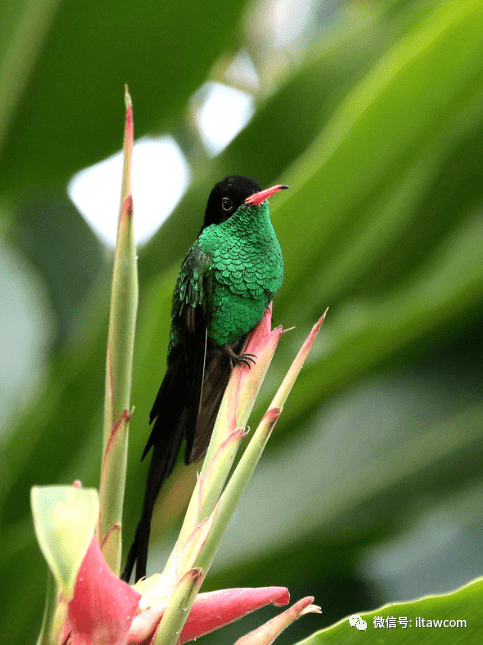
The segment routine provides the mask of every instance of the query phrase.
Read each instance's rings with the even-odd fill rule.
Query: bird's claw
[[[244,364],[250,369],[252,365],[254,365],[256,361],[256,356],[255,354],[247,353],[242,353],[241,355],[237,356],[237,361],[239,361],[235,364]]]
[[[246,365],[249,369],[256,361],[256,355],[251,353],[245,353],[237,354],[231,347],[226,345],[224,349],[230,360],[232,368],[242,364]]]

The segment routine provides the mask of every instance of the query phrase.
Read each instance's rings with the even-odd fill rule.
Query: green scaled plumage
[[[128,582],[136,562],[136,580],[146,575],[146,571],[151,519],[155,503],[164,480],[172,471],[182,443],[186,439],[185,464],[197,462],[205,455],[218,411],[233,367],[240,363],[251,364],[257,357],[243,352],[248,336],[263,316],[267,307],[282,284],[283,274],[282,252],[270,220],[267,197],[285,187],[280,185],[261,191],[259,186],[249,178],[233,175],[216,184],[209,197],[203,227],[198,238],[187,253],[174,290],[167,370],[150,414],[150,421],[154,424],[142,458],[152,449],[152,456],[148,474],[142,513],[122,578]]]
[[[213,224],[204,229],[198,239],[191,248],[182,266],[175,290],[173,301],[173,324],[171,329],[169,355],[180,341],[179,327],[175,321],[180,308],[184,304],[203,307],[207,323],[208,338],[216,345],[231,345],[255,327],[283,281],[283,262],[281,248],[269,217],[268,199],[260,205],[250,206],[242,204],[233,216],[221,224]]]

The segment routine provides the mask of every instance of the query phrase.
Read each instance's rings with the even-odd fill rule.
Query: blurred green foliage
[[[361,631],[367,632],[365,638],[380,645],[389,645],[402,643],[412,645],[419,643],[438,643],[451,645],[456,641],[461,639],[465,642],[478,643],[481,635],[481,613],[480,609],[483,587],[483,581],[481,578],[450,594],[427,596],[414,602],[389,603],[362,617],[366,624]],[[346,617],[329,630],[323,630],[298,643],[297,645],[325,645],[338,644],[342,642],[346,645],[359,644],[361,638],[355,625],[350,626]],[[374,628],[378,630],[371,640],[371,633]],[[465,615],[464,620],[456,617],[460,615]]]
[[[305,52],[296,57],[268,45],[260,27],[269,12],[249,2],[89,2],[29,0],[23,3],[6,3],[0,46],[0,184],[3,366],[1,370],[3,418],[0,465],[0,565],[2,577],[0,643],[32,643],[40,625],[46,567],[35,541],[29,506],[30,486],[81,480],[85,486],[98,486],[102,433],[103,380],[112,259],[66,197],[65,186],[73,172],[121,148],[124,82],[133,95],[136,136],[170,131],[179,140],[191,165],[192,184],[177,209],[139,254],[140,294],[133,381],[130,458],[125,505],[125,547],[131,538],[138,517],[147,465],[138,462],[148,433],[147,416],[164,372],[171,294],[180,261],[198,231],[212,183],[233,172],[252,175],[265,187],[282,179],[292,189],[272,200],[271,213],[285,256],[285,283],[274,304],[274,323],[296,328],[283,337],[251,425],[255,424],[316,317],[330,305],[326,321],[242,503],[229,528],[204,588],[287,584],[294,599],[313,594],[324,615],[305,617],[280,638],[279,643],[292,643],[348,614],[368,610],[384,602],[451,590],[482,573],[483,344],[480,336],[483,310],[483,2],[479,0],[399,0],[321,3],[313,10],[311,38],[300,38]],[[209,159],[199,144],[189,109],[193,92],[207,79],[222,81],[227,64],[242,47],[250,53],[261,78],[254,118],[219,156]],[[158,516],[150,571],[161,569],[193,470],[178,469],[176,491],[168,484],[160,508],[174,507],[175,517]],[[231,642],[264,619],[261,612],[204,640],[210,644]]]

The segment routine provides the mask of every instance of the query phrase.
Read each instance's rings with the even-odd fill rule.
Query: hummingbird
[[[268,197],[289,186],[276,185],[264,190],[251,178],[232,174],[216,184],[209,195],[203,225],[198,236],[185,257],[174,289],[166,372],[150,414],[150,422],[154,424],[141,459],[152,451],[141,518],[128,556],[122,579],[128,582],[136,563],[136,579],[145,578],[152,513],[163,482],[173,470],[182,442],[186,440],[184,460],[186,465],[199,461],[206,453],[219,407],[233,368],[242,363],[250,366],[257,357],[243,351],[250,333],[261,319],[283,280],[283,261],[281,249],[269,216]]]

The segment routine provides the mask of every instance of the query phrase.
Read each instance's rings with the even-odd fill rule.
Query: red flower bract
[[[63,633],[62,643],[67,643],[71,645],[120,645],[126,642],[128,632],[140,599],[141,595],[129,585],[122,581],[110,570],[101,553],[97,540],[93,538],[79,571],[77,578],[73,599],[68,603],[68,613]]]
[[[194,604],[184,628],[181,633],[180,643],[185,643],[197,637],[208,633],[222,626],[239,619],[248,613],[258,609],[268,604],[279,606],[289,603],[290,597],[287,589],[282,587],[247,588],[221,590],[205,594],[200,594]]]
[[[239,619],[249,613],[269,604],[280,606],[288,604],[290,597],[288,590],[283,587],[266,587],[262,588],[248,588],[228,589],[199,594],[193,605],[185,625],[180,633],[179,644],[186,643]],[[137,645],[149,643],[166,609],[169,598],[167,598],[135,616],[128,640],[129,645]]]

